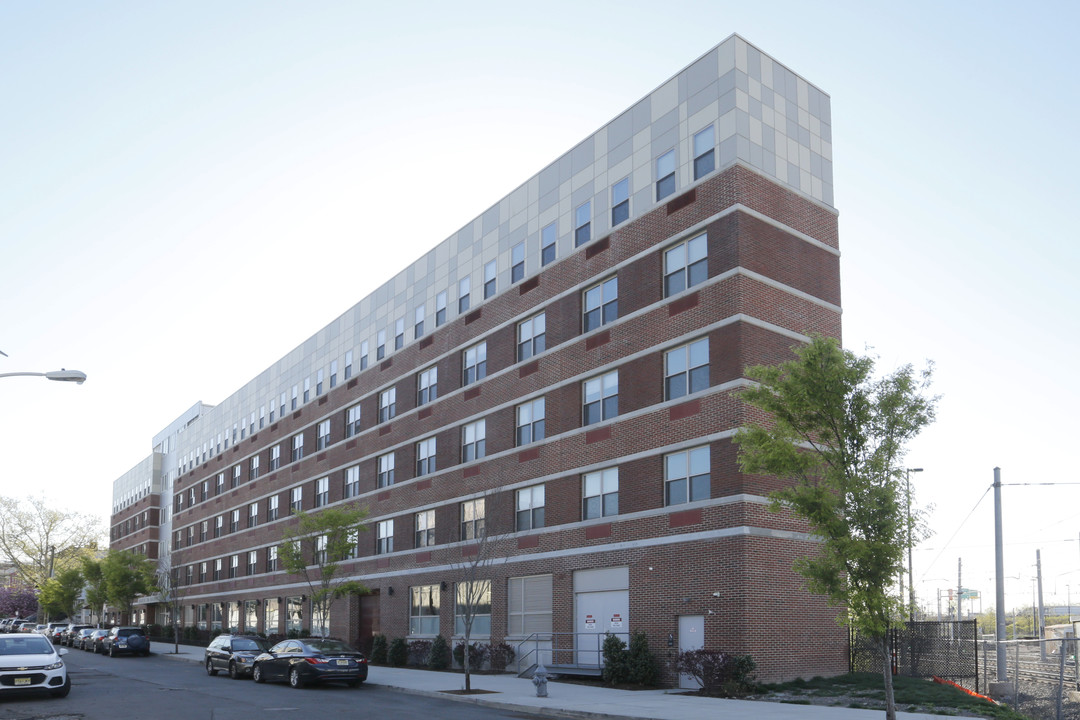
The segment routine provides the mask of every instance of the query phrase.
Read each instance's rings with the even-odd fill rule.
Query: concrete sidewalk
[[[533,714],[556,717],[651,720],[698,720],[711,717],[722,717],[727,720],[881,720],[884,711],[698,697],[661,690],[631,691],[568,683],[550,682],[548,686],[549,698],[537,698],[532,681],[511,675],[472,675],[472,689],[489,691],[483,694],[464,696],[446,692],[463,689],[464,678],[462,674],[378,666],[370,666],[367,684],[403,692]],[[202,648],[180,645],[180,654],[174,654],[172,645],[153,643],[152,650],[158,656],[202,664],[204,656]],[[899,720],[940,720],[940,715],[898,712]]]

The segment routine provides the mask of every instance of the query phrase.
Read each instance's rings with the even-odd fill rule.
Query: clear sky
[[[1003,468],[1008,606],[1031,604],[1036,549],[1041,549],[1046,602],[1080,601],[1080,483],[1071,457],[1077,433],[1080,239],[1077,232],[1080,98],[1076,3],[915,2],[889,5],[860,2],[717,2],[373,3],[320,0],[144,2],[7,0],[0,4],[0,351],[0,372],[79,368],[90,376],[82,387],[20,377],[0,380],[0,495],[43,494],[58,506],[109,516],[112,481],[150,454],[152,436],[198,400],[216,404],[425,252],[734,31],[832,96],[836,204],[840,212],[845,346],[860,352],[872,345],[883,369],[934,360],[941,415],[908,455],[918,503],[933,505],[931,538],[914,553],[918,595],[933,608],[936,590],[956,585],[958,559],[963,561],[963,585],[983,591],[985,607],[993,604],[993,467]]]

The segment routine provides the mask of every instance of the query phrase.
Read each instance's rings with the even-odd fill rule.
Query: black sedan
[[[96,654],[104,652],[104,648],[103,643],[109,631],[106,629],[95,629],[91,634],[82,637],[82,641],[81,648],[85,651],[89,651]]]
[[[253,662],[256,657],[270,649],[269,643],[262,637],[225,634],[215,638],[205,650],[204,663],[208,675],[216,675],[221,670],[227,670],[230,677],[236,679],[252,674]]]
[[[309,683],[342,682],[354,688],[367,679],[368,670],[367,659],[360,651],[337,639],[325,638],[286,639],[256,658],[253,667],[253,678],[256,683],[286,679],[293,688],[300,688]]]

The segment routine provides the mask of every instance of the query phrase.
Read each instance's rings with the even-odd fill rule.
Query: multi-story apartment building
[[[845,671],[846,638],[823,599],[807,593],[791,562],[818,547],[801,523],[767,508],[777,480],[740,473],[731,439],[748,413],[737,397],[747,365],[780,361],[811,333],[840,336],[839,251],[832,185],[830,100],[826,94],[736,35],[731,36],[502,199],[217,406],[197,404],[154,439],[154,454],[116,486],[113,547],[145,546],[157,528],[183,598],[183,624],[281,633],[312,627],[306,585],[281,569],[276,550],[291,513],[356,501],[369,509],[368,525],[343,569],[371,591],[336,604],[328,620],[331,633],[364,645],[376,631],[391,637],[460,636],[459,579],[481,536],[498,539],[496,560],[482,569],[488,592],[473,638],[514,645],[526,640],[595,647],[599,633],[644,631],[660,657],[695,645],[753,655],[763,680]]]

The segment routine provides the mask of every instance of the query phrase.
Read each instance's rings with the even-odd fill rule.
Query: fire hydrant
[[[541,662],[535,670],[532,681],[536,688],[536,697],[548,697],[547,687],[548,681],[548,672]]]

